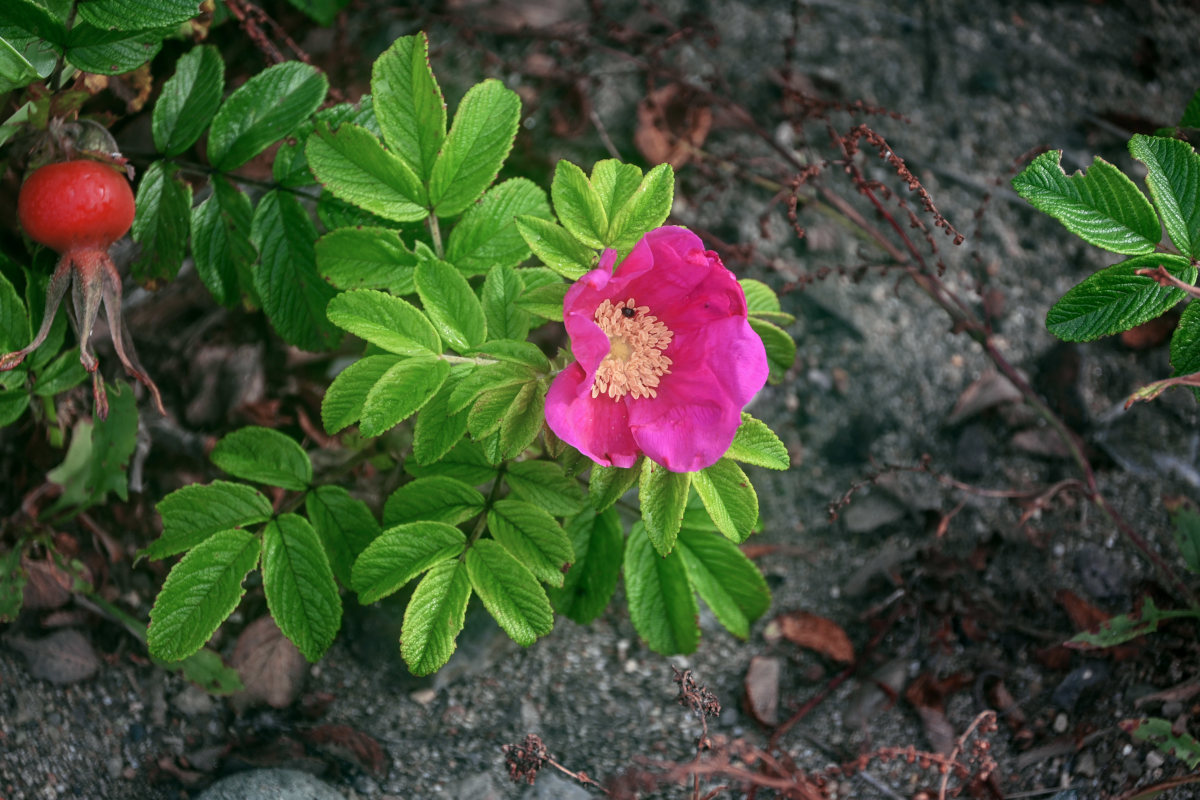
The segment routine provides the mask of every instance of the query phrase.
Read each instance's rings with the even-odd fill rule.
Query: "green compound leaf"
[[[372,437],[381,435],[414,413],[430,400],[445,381],[449,372],[449,364],[442,360],[430,357],[415,357],[401,361],[389,369],[368,392],[363,406],[360,427],[362,435]]]
[[[460,214],[479,198],[494,179],[512,147],[520,117],[520,101],[517,95],[497,80],[489,79],[469,89],[457,110],[450,130],[432,168],[429,181],[429,198],[438,217],[448,217]]]
[[[210,128],[207,151],[210,162],[219,170],[230,171],[241,166],[273,143],[287,136],[320,107],[328,88],[327,78],[314,67],[295,61],[274,65],[251,78],[228,97],[218,110]]]
[[[1200,573],[1200,513],[1191,508],[1181,506],[1171,511],[1171,518],[1175,541],[1188,569],[1194,573]]]
[[[275,150],[272,166],[272,176],[279,187],[294,188],[316,185],[317,181],[309,167],[306,151],[307,143],[319,126],[323,130],[336,128],[347,123],[359,125],[378,137],[378,129],[375,122],[371,97],[367,95],[360,99],[359,104],[341,103],[321,109],[298,126]],[[365,213],[358,209],[353,209],[357,213]]]
[[[108,75],[116,75],[131,71],[153,59],[161,49],[163,38],[175,32],[166,30],[116,31],[106,31],[86,23],[78,23],[68,33],[64,57],[70,64],[84,71]]]
[[[224,63],[216,46],[200,45],[195,47],[177,61],[175,74],[163,84],[162,93],[155,105],[152,117],[152,134],[156,149],[166,157],[182,155],[196,142],[212,120],[220,104],[224,86]]]
[[[1150,597],[1146,595],[1140,612],[1120,615],[1111,618],[1102,623],[1096,630],[1080,633],[1066,642],[1065,646],[1072,649],[1087,650],[1101,649],[1124,643],[1146,634],[1155,632],[1163,621],[1178,618],[1200,618],[1200,611],[1193,609],[1171,610],[1160,610]]]
[[[509,340],[524,341],[528,335],[531,321],[528,313],[516,307],[516,302],[524,290],[523,282],[518,272],[510,267],[498,264],[488,272],[482,291],[482,304],[489,338],[497,340]]]
[[[500,437],[499,445],[503,457],[516,458],[531,445],[544,426],[546,386],[543,381],[533,381],[523,385],[504,416],[499,429]],[[470,425],[470,417],[468,417],[468,428]]]
[[[442,353],[442,343],[437,331],[426,315],[407,301],[376,290],[357,290],[338,294],[328,303],[327,316],[335,325],[387,351],[402,355],[429,355]]]
[[[471,586],[481,599],[485,607],[505,632],[521,646],[530,646],[538,638],[549,633],[553,627],[553,611],[543,589],[535,576],[498,542],[490,539],[481,539],[474,544],[466,553],[466,566]]]
[[[1169,237],[1182,254],[1195,258],[1200,255],[1200,157],[1188,143],[1181,140],[1135,134],[1129,142],[1130,153],[1147,166],[1147,182],[1151,195],[1161,215]]]
[[[634,194],[639,187],[643,177],[641,169],[635,165],[623,163],[616,159],[607,159],[597,162],[594,166],[590,178],[590,182],[601,202],[606,220],[613,220],[618,212]]]
[[[434,463],[426,464],[416,463],[410,460],[405,463],[405,470],[415,477],[426,477],[440,475],[451,477],[473,486],[481,485],[495,478],[496,468],[487,460],[479,444],[466,440],[460,440],[447,454]]]
[[[474,404],[483,393],[490,390],[522,383],[535,379],[535,375],[527,367],[507,362],[500,362],[493,364],[481,365],[472,370],[459,381],[451,393],[448,407],[451,412],[456,413]]]
[[[132,389],[126,384],[118,381],[109,388],[109,413],[107,419],[97,420],[94,425],[85,421],[76,424],[68,452],[62,464],[47,473],[47,480],[62,486],[62,492],[51,510],[74,509],[80,510],[104,501],[110,491],[124,501],[128,496],[127,466],[137,444],[138,414]]]
[[[1069,290],[1048,312],[1046,322],[1049,331],[1061,339],[1074,342],[1089,341],[1134,327],[1157,317],[1187,296],[1181,289],[1161,286],[1152,277],[1134,274],[1139,270],[1156,268],[1160,264],[1174,277],[1190,285],[1197,281],[1197,268],[1185,257],[1163,254],[1151,254],[1132,258],[1099,271]]]
[[[463,628],[471,587],[466,565],[463,561],[455,559],[442,562],[432,567],[419,583],[410,600],[403,619],[401,635],[401,654],[413,675],[422,676],[433,673],[445,664],[453,653],[457,636]]]
[[[155,0],[151,2],[144,0],[91,0],[80,4],[77,11],[80,20],[103,30],[124,31],[144,30],[174,26],[200,15],[200,0]]]
[[[555,516],[566,516],[576,514],[582,510],[585,502],[579,483],[567,476],[559,465],[554,462],[536,460],[512,463],[505,472],[505,480],[514,494],[519,498],[533,504]]]
[[[1170,361],[1175,376],[1200,372],[1200,304],[1191,301],[1184,309],[1170,343]],[[1200,390],[1192,389],[1196,394],[1200,400]]]
[[[423,32],[416,35],[398,38],[375,62],[372,69],[371,87],[377,118],[385,140],[391,149],[404,159],[421,180],[429,180],[438,153],[446,136],[446,108],[440,88],[432,72],[428,59],[428,39]]]
[[[445,342],[456,351],[463,353],[481,344],[486,339],[486,321],[481,304],[466,279],[454,266],[439,260],[426,260],[417,265],[415,276],[416,289],[426,313]]]
[[[779,383],[782,379],[783,373],[790,369],[795,360],[796,354],[796,345],[790,334],[773,324],[761,319],[751,317],[747,320],[752,330],[762,339],[768,360],[770,371],[770,383]]]
[[[776,470],[787,470],[790,466],[790,457],[785,445],[767,425],[742,411],[742,421],[727,452],[724,457],[737,461]]]
[[[513,383],[483,392],[468,414],[468,430],[474,440],[481,441],[497,431],[528,383]]]
[[[589,477],[589,499],[593,507],[599,512],[609,508],[638,482],[642,472],[643,465],[640,461],[630,468],[594,466]]]
[[[466,434],[468,413],[466,409],[453,413],[449,411],[450,398],[457,382],[456,372],[462,373],[470,370],[464,365],[454,365],[446,382],[434,397],[419,410],[413,433],[413,457],[416,463],[427,465],[442,459]]]
[[[588,271],[594,267],[597,260],[596,252],[580,242],[563,227],[551,221],[527,215],[516,217],[516,224],[518,231],[535,255],[548,267],[567,279],[573,281],[581,277]]]
[[[368,392],[394,366],[400,362],[400,357],[389,355],[368,356],[352,364],[338,374],[328,389],[322,401],[322,422],[327,433],[335,434],[360,419]]]
[[[749,536],[758,520],[758,499],[754,489],[744,472],[731,459],[723,458],[716,463],[692,475],[692,484],[717,528],[732,541],[740,543]]]
[[[342,228],[329,232],[317,240],[315,248],[317,268],[323,278],[337,288],[345,290],[368,289],[384,289],[396,295],[415,293],[414,275],[418,257],[407,249],[396,232],[385,228],[363,227],[359,228]]]
[[[691,483],[692,474],[673,472],[649,459],[644,459],[639,484],[639,497],[646,535],[661,555],[665,556],[671,552],[681,525]]]
[[[206,485],[196,484],[185,486],[167,495],[156,507],[163,524],[162,536],[138,554],[156,560],[189,550],[219,532],[248,526],[266,521],[272,514],[271,504],[261,493],[249,486],[218,480]]]
[[[729,539],[707,532],[685,529],[680,534],[677,549],[691,584],[724,627],[737,637],[745,639],[749,636],[749,625],[768,610],[771,597],[766,581],[755,565]]]
[[[432,476],[417,479],[400,487],[388,497],[384,510],[384,525],[388,527],[420,520],[427,520],[452,525],[456,525],[476,517],[485,510],[485,498],[479,491],[457,479],[445,476]]]
[[[666,219],[672,207],[674,186],[674,174],[670,164],[660,164],[646,173],[638,187],[611,220],[606,244],[623,253],[628,252],[645,233],[660,226]]]
[[[245,531],[227,530],[216,533],[190,550],[170,572],[151,610],[147,639],[150,654],[155,658],[167,661],[177,661],[187,657],[199,650],[237,606],[244,592],[242,581],[259,561],[259,539]]]
[[[1163,753],[1174,756],[1185,763],[1191,771],[1200,768],[1200,742],[1186,732],[1177,732],[1175,724],[1170,720],[1161,718],[1126,719],[1117,724],[1136,740],[1151,743]],[[1148,794],[1138,795],[1142,797],[1155,797],[1158,793],[1151,790]]]
[[[551,188],[551,195],[556,216],[563,226],[576,240],[590,248],[599,249],[606,245],[606,234],[609,227],[606,211],[599,195],[581,169],[567,160],[559,160],[556,166]]]
[[[466,536],[452,525],[441,522],[424,520],[390,527],[369,545],[354,563],[351,584],[363,605],[373,603],[397,591],[414,578],[434,565],[460,555],[466,544]]]
[[[525,292],[517,301],[516,305],[519,309],[551,321],[563,322],[563,302],[570,285],[566,283],[556,283],[530,288],[527,283]]]
[[[320,539],[334,574],[343,586],[351,586],[351,569],[357,557],[380,534],[380,526],[365,503],[351,496],[344,487],[327,485],[317,487],[305,496],[305,506],[308,518]]]
[[[214,465],[233,476],[252,481],[298,491],[308,488],[312,481],[312,465],[308,456],[298,443],[279,431],[263,427],[249,426],[232,432],[221,439],[214,448],[210,456]]]
[[[630,617],[635,628],[651,649],[663,655],[694,653],[699,640],[698,606],[681,557],[676,551],[663,558],[646,535],[642,523],[635,523],[625,547],[624,570],[626,594]]]
[[[253,271],[254,287],[261,301],[263,309],[275,329],[285,341],[305,350],[327,349],[337,344],[342,335],[326,317],[325,309],[336,292],[316,272],[314,245],[316,230],[308,214],[293,195],[275,189],[260,200],[252,221],[251,239],[260,254],[260,262]]]
[[[317,662],[335,638],[341,622],[342,608],[334,576],[319,537],[307,520],[295,514],[283,514],[266,525],[263,535],[262,574],[264,591],[270,612],[283,633],[310,662]]]
[[[308,163],[318,181],[336,197],[386,219],[398,222],[410,222],[424,219],[429,214],[424,205],[425,193],[418,177],[404,160],[384,149],[374,134],[357,125],[343,124],[334,132],[320,126],[307,141],[305,152]]]
[[[625,542],[619,517],[613,508],[598,513],[590,507],[568,521],[565,528],[575,555],[575,561],[565,575],[562,588],[548,588],[547,593],[555,609],[561,614],[581,625],[590,624],[608,607],[619,577]]]
[[[530,503],[508,499],[496,502],[488,512],[488,527],[494,538],[540,580],[555,586],[563,586],[563,571],[574,559],[570,540],[559,524],[549,513]]]
[[[251,270],[258,255],[250,239],[254,212],[249,197],[218,174],[212,178],[212,194],[191,211],[192,252],[197,272],[205,285],[219,304],[229,308],[238,304],[244,293],[256,298]]]
[[[192,207],[192,194],[190,185],[177,178],[178,168],[168,162],[160,160],[153,162],[142,178],[136,196],[136,213],[132,228],[132,237],[141,247],[141,256],[131,265],[131,272],[138,281],[144,283],[168,282],[176,276],[186,253]]]
[[[1016,192],[1035,207],[1058,220],[1070,231],[1089,243],[1114,252],[1133,255],[1152,253],[1161,236],[1160,223],[1150,203],[1129,178],[1113,165],[1097,157],[1086,173],[1065,174],[1060,165],[1061,151],[1050,151],[1039,156],[1012,180]]]
[[[491,188],[478,203],[469,207],[451,232],[446,249],[446,259],[465,275],[483,274],[496,266],[513,267],[530,257],[531,251],[514,222],[519,215],[550,220],[551,216],[545,192],[535,184],[525,178],[513,178]]]

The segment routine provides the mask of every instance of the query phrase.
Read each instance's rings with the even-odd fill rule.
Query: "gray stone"
[[[189,685],[172,699],[172,703],[176,709],[186,716],[196,716],[211,713],[214,706],[211,696],[202,689],[194,685]]]
[[[522,796],[522,800],[589,800],[593,796],[580,785],[557,774],[552,771],[546,770],[539,774],[534,785],[528,788]]]
[[[308,773],[286,769],[263,769],[238,773],[219,780],[199,795],[196,800],[345,800],[342,795],[323,782]]]
[[[441,797],[456,800],[501,800],[502,796],[495,784],[491,771],[474,774],[446,786],[442,793]]]

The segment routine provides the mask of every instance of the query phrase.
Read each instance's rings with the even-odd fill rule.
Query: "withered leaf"
[[[782,637],[799,646],[815,651],[841,663],[851,663],[854,659],[854,648],[845,632],[838,624],[826,618],[804,611],[794,611],[777,616],[774,621]]]
[[[778,724],[779,686],[782,664],[779,658],[768,656],[756,656],[751,659],[744,681],[748,708],[754,718],[763,725],[772,726]]]
[[[365,771],[377,776],[381,776],[387,773],[387,761],[383,749],[376,740],[367,734],[348,725],[329,724],[315,727],[303,732],[303,737],[309,744],[330,755],[349,761]]]
[[[25,609],[38,610],[55,609],[64,605],[70,600],[72,581],[71,576],[50,561],[33,560],[23,556],[22,563],[27,579],[24,588],[23,605]]]
[[[99,661],[89,640],[80,631],[73,629],[62,629],[40,639],[30,639],[20,635],[14,635],[8,638],[8,643],[25,657],[29,671],[35,677],[57,684],[68,684],[90,678],[99,668]]]
[[[231,698],[237,708],[242,709],[261,703],[277,708],[284,708],[290,705],[299,694],[307,667],[305,659],[292,642],[285,637],[270,616],[264,616],[254,621],[244,629],[238,639],[230,665],[238,670],[245,688]]]

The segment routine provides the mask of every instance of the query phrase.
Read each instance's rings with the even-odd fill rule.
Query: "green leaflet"
[[[271,144],[287,136],[319,107],[325,96],[328,86],[325,76],[310,65],[292,61],[272,66],[254,76],[230,95],[217,111],[210,128],[207,151],[210,162],[219,170],[230,171],[240,167]]]
[[[563,304],[565,296],[571,285],[565,283],[555,283],[531,288],[527,283],[525,292],[516,302],[517,308],[548,320],[563,322]]]
[[[1161,718],[1125,719],[1118,725],[1136,740],[1152,743],[1162,752],[1174,756],[1182,761],[1193,771],[1200,767],[1200,742],[1186,732],[1177,732],[1175,723],[1170,720]],[[1141,797],[1156,797],[1157,792],[1139,795]]]
[[[305,519],[295,514],[283,514],[267,523],[263,533],[262,571],[264,591],[269,609],[280,629],[310,662],[317,662],[332,642],[340,626],[342,610],[337,588],[329,562],[317,533]]]
[[[1184,309],[1170,343],[1170,360],[1174,375],[1184,375],[1200,372],[1200,304],[1191,301]],[[1200,399],[1200,390],[1193,390]]]
[[[465,278],[454,266],[439,260],[426,260],[417,265],[415,277],[416,289],[426,313],[445,342],[452,348],[460,353],[466,352],[482,343],[486,337],[486,321],[481,304]]]
[[[419,676],[431,674],[446,663],[454,651],[456,638],[463,628],[466,610],[471,591],[471,584],[466,565],[463,561],[455,559],[441,562],[430,569],[418,585],[409,602],[402,625],[401,642],[401,654],[412,673]]]
[[[1066,341],[1088,341],[1128,329],[1159,316],[1186,296],[1182,290],[1159,285],[1153,278],[1134,274],[1141,269],[1152,269],[1162,264],[1171,275],[1186,283],[1195,284],[1198,269],[1184,257],[1164,254],[1150,254],[1132,258],[1099,271],[1069,290],[1047,313],[1046,325],[1051,333]]]
[[[766,612],[770,604],[770,593],[765,580],[755,565],[728,539],[711,533],[684,528],[680,534],[677,549],[691,585],[725,628],[739,638],[746,639],[749,635],[749,624]]]
[[[143,283],[155,283],[169,281],[175,277],[182,263],[186,251],[189,234],[192,205],[191,186],[177,177],[178,169],[167,161],[154,161],[142,177],[136,196],[136,214],[132,228],[133,239],[142,246],[141,255],[130,267],[136,279]]]
[[[470,88],[458,107],[450,130],[432,168],[429,181],[429,199],[438,217],[450,217],[460,214],[477,199],[493,181],[511,149],[520,118],[520,101],[517,95],[497,80],[489,79]]]
[[[50,362],[46,367],[36,374],[33,386],[33,395],[41,397],[52,397],[81,383],[88,379],[88,374],[82,365],[76,352],[66,351]]]
[[[548,267],[567,279],[573,281],[581,277],[594,266],[597,260],[596,252],[580,242],[563,227],[553,222],[539,217],[526,215],[516,217],[516,228],[534,254]]]
[[[598,617],[608,605],[616,586],[620,572],[625,542],[619,517],[613,508],[600,512],[588,508],[567,522],[566,528],[575,556],[575,561],[565,575],[562,588],[548,588],[548,595],[557,612],[580,624],[588,624]]]
[[[65,509],[81,510],[104,501],[110,491],[124,501],[128,498],[127,466],[136,446],[138,422],[138,415],[132,389],[122,381],[111,385],[109,391],[109,413],[107,419],[96,420],[94,425],[83,420],[76,424],[69,449],[63,463],[47,473],[47,480],[62,486],[62,493],[52,507],[53,512]]]
[[[271,504],[261,493],[249,486],[218,480],[206,485],[190,484],[172,492],[155,506],[164,524],[162,535],[138,554],[155,560],[189,550],[219,532],[247,526],[266,521],[272,514]]]
[[[304,450],[291,438],[276,430],[255,426],[250,426],[232,432],[221,439],[211,452],[211,461],[218,467],[229,474],[243,479],[298,491],[306,490],[312,481],[312,464]]]
[[[600,197],[582,170],[574,164],[565,160],[559,160],[556,166],[551,188],[551,195],[556,216],[564,228],[578,241],[589,248],[600,249],[607,245],[608,217]]]
[[[327,433],[335,434],[360,419],[368,393],[384,375],[402,360],[397,356],[391,355],[368,356],[350,365],[337,375],[324,396],[321,409],[322,423]]]
[[[527,312],[517,308],[515,304],[524,291],[524,285],[519,273],[512,268],[498,264],[487,273],[481,296],[488,337],[494,340],[513,340],[524,342],[530,330],[530,318]]]
[[[461,440],[467,429],[467,409],[452,414],[449,409],[450,398],[457,381],[456,370],[461,373],[471,370],[467,365],[454,365],[445,383],[428,403],[419,410],[413,433],[413,458],[417,464],[432,464],[445,456],[453,446]]]
[[[410,166],[402,159],[386,151],[376,137],[364,128],[350,124],[343,124],[334,132],[320,126],[308,140],[305,150],[307,161],[318,181],[336,197],[384,218],[398,222],[419,221],[428,215],[424,188]]]
[[[608,159],[595,162],[590,178],[590,182],[599,198],[607,220],[613,220],[617,213],[629,200],[640,186],[643,177],[641,169],[635,165],[623,163],[616,159]]]
[[[500,361],[522,365],[543,373],[548,373],[552,371],[550,362],[538,346],[528,341],[502,340],[493,340],[480,345],[472,350],[472,354],[478,354],[490,357]]]
[[[334,324],[355,335],[388,351],[403,355],[429,355],[442,353],[442,343],[437,331],[425,314],[408,302],[380,291],[370,290],[357,290],[338,294],[329,302],[326,314]]]
[[[315,247],[317,268],[323,278],[337,288],[345,290],[368,289],[384,289],[396,295],[415,293],[414,275],[418,257],[409,251],[395,231],[377,227],[357,228],[342,228],[331,231],[317,240]]]
[[[401,361],[388,369],[368,392],[362,407],[362,414],[359,428],[362,435],[372,437],[381,435],[417,411],[434,396],[449,375],[449,364],[442,360],[430,357],[415,357]]]
[[[503,457],[515,458],[530,447],[544,426],[546,386],[545,382],[538,380],[524,384],[512,402],[500,425],[499,432],[499,446]],[[470,427],[470,417],[468,417],[468,427]]]
[[[563,571],[574,559],[570,541],[561,527],[550,514],[533,504],[515,500],[505,499],[496,502],[488,512],[488,527],[494,538],[538,579],[554,586],[563,586]]]
[[[223,306],[232,307],[238,304],[244,293],[249,295],[258,303],[251,271],[258,255],[250,239],[254,211],[248,196],[234,186],[225,177],[214,175],[212,181],[212,194],[191,211],[192,251],[197,273],[216,301]]]
[[[626,545],[624,563],[625,586],[630,618],[639,634],[655,652],[668,655],[694,652],[699,641],[698,606],[689,582],[681,556],[676,551],[661,557],[646,535],[642,523],[635,523]]]
[[[198,0],[155,0],[152,4],[141,0],[92,0],[79,5],[77,12],[80,20],[103,30],[137,31],[174,26],[193,18],[200,13]]]
[[[1140,636],[1156,631],[1161,623],[1166,620],[1180,618],[1200,618],[1200,610],[1193,609],[1171,610],[1160,610],[1150,597],[1146,595],[1140,612],[1115,616],[1105,621],[1094,631],[1088,631],[1078,634],[1064,644],[1068,648],[1086,650],[1107,648],[1130,641]]]
[[[260,262],[253,271],[254,288],[272,325],[284,340],[302,349],[319,350],[334,346],[341,337],[337,329],[326,317],[325,310],[336,291],[322,280],[316,270],[314,245],[316,230],[307,212],[293,195],[275,189],[260,199],[252,221],[251,239],[260,254]]]
[[[515,267],[530,256],[530,249],[517,228],[515,220],[517,216],[529,216],[549,220],[551,216],[545,192],[535,184],[525,178],[515,178],[500,183],[488,190],[479,202],[469,207],[450,233],[446,249],[446,259],[465,275],[483,274],[495,267]]]
[[[770,369],[770,379],[772,383],[778,383],[783,378],[783,373],[790,369],[795,360],[796,354],[796,343],[787,332],[771,323],[755,317],[750,317],[748,321],[751,328],[763,341]]]
[[[435,160],[446,136],[446,111],[443,96],[428,61],[428,40],[424,32],[399,38],[376,60],[372,68],[371,89],[380,128],[389,147],[408,163],[419,179],[426,180],[430,178]]]
[[[178,661],[198,651],[237,605],[243,593],[242,582],[248,572],[257,565],[259,554],[259,539],[244,531],[226,530],[215,534],[189,551],[170,572],[151,610],[147,641],[151,656],[166,661]]]
[[[504,478],[514,495],[556,516],[566,516],[578,513],[584,506],[583,494],[578,482],[566,476],[561,467],[553,462],[538,460],[511,463],[505,473]]]
[[[224,86],[224,63],[219,51],[211,45],[200,45],[195,47],[177,61],[175,74],[163,84],[161,95],[155,105],[152,117],[152,133],[156,149],[166,157],[182,155],[196,142],[212,120],[220,104]]]
[[[670,164],[660,164],[645,174],[636,190],[611,219],[606,244],[623,253],[627,253],[645,233],[660,226],[666,219],[672,207],[674,186],[674,174]]]
[[[1127,176],[1104,159],[1096,158],[1086,173],[1065,174],[1060,165],[1061,151],[1050,151],[1039,156],[1012,180],[1016,192],[1041,211],[1057,219],[1069,230],[1089,243],[1114,252],[1133,255],[1152,253],[1161,236],[1160,224],[1151,204]]]
[[[673,548],[682,520],[691,482],[691,474],[673,472],[649,459],[644,459],[639,482],[639,496],[645,533],[660,555],[667,556]]]
[[[479,397],[487,391],[524,383],[537,377],[529,369],[517,364],[502,362],[494,364],[478,366],[456,385],[450,396],[448,408],[453,414],[474,404]]]
[[[1135,134],[1129,142],[1129,149],[1132,155],[1147,166],[1147,182],[1151,195],[1172,241],[1181,253],[1194,258],[1200,255],[1200,157],[1187,142],[1175,139]]]
[[[351,569],[357,557],[380,534],[380,526],[364,502],[351,496],[344,487],[327,485],[317,487],[305,495],[305,506],[308,518],[320,539],[334,574],[343,586],[351,586]]]
[[[414,578],[434,565],[457,556],[463,551],[466,541],[465,535],[452,525],[435,521],[417,521],[388,528],[367,547],[354,563],[351,584],[363,605],[375,602],[397,591]]]
[[[538,638],[549,633],[553,627],[553,612],[545,593],[535,576],[498,542],[490,539],[480,539],[466,553],[466,566],[471,586],[491,615],[512,639],[522,646],[529,646]]]
[[[599,512],[610,507],[638,482],[642,472],[642,464],[640,460],[631,468],[593,466],[589,480],[589,501]]]
[[[469,520],[483,512],[485,505],[485,498],[479,491],[457,479],[446,476],[431,476],[417,479],[402,486],[390,495],[385,505],[383,516],[385,526],[390,527],[404,523],[426,520],[455,525]]]
[[[102,30],[88,23],[78,23],[68,31],[64,57],[69,63],[83,71],[107,75],[116,75],[131,71],[154,58],[161,49],[162,41],[169,32],[163,29],[131,31],[132,32]]]
[[[436,462],[422,465],[411,460],[405,463],[405,470],[415,477],[426,477],[436,475],[442,475],[454,478],[472,486],[477,486],[494,479],[497,470],[486,458],[479,444],[466,440],[461,440]]]
[[[692,475],[692,484],[717,528],[732,541],[740,543],[749,536],[758,520],[758,499],[754,489],[744,472],[733,461],[723,457],[716,463]]]
[[[30,320],[23,302],[10,281],[0,272],[0,351],[5,353],[20,349],[32,339]]]
[[[766,424],[754,418],[746,412],[742,412],[742,421],[726,454],[726,458],[746,463],[777,470],[789,469],[790,464],[790,456],[784,444]]]

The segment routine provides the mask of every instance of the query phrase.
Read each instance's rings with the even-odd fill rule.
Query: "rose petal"
[[[626,404],[604,396],[591,398],[591,382],[580,365],[575,362],[562,371],[553,381],[546,397],[545,412],[547,424],[556,435],[595,462],[604,466],[632,467],[640,453],[631,431]]]
[[[627,400],[629,408],[629,422],[634,440],[647,456],[672,471],[681,472],[697,471],[715,463],[727,450],[740,422],[740,409],[726,397],[717,380],[705,365],[695,369],[672,373],[659,385],[656,397]]]

